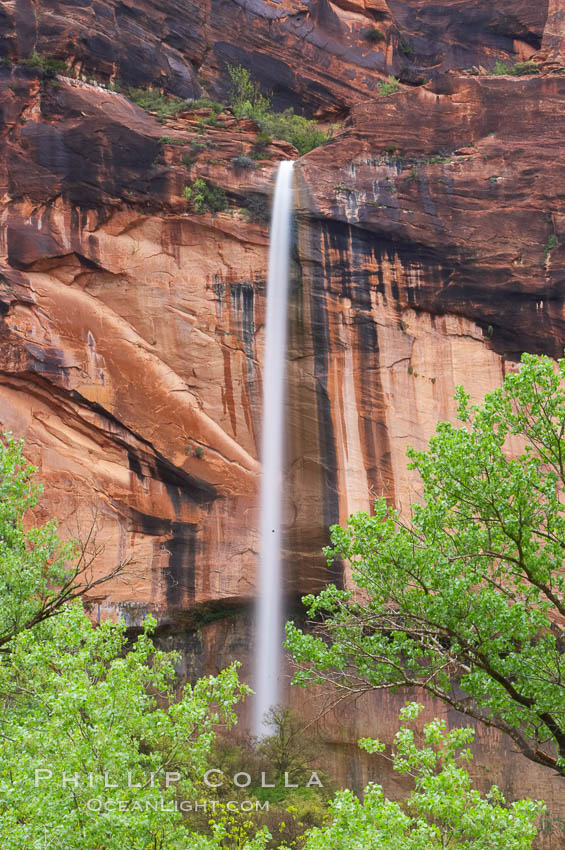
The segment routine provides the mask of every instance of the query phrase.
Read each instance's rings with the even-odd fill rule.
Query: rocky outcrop
[[[56,0],[22,0],[18,3],[0,2],[0,47],[2,55],[17,60],[36,52],[65,61],[73,74],[106,82],[119,80],[129,86],[159,85],[182,97],[198,97],[203,87],[225,97],[228,85],[226,64],[241,64],[250,68],[265,90],[272,93],[277,108],[301,105],[306,111],[330,117],[347,113],[351,104],[373,95],[383,75],[394,74],[411,84],[419,84],[452,68],[493,65],[496,59],[515,55],[524,59],[543,46],[558,52],[564,38],[558,0],[483,0],[479,2],[447,0],[431,4],[422,0],[238,0],[169,0],[165,4],[148,0],[83,0],[79,3]]]
[[[127,584],[118,586],[111,599],[142,607],[155,604],[164,614],[201,602],[248,599],[253,593],[256,545],[254,520],[261,385],[259,368],[267,237],[266,226],[249,223],[239,207],[215,217],[189,215],[181,193],[190,180],[181,155],[193,155],[192,140],[222,159],[222,166],[202,165],[202,176],[214,167],[225,185],[231,180],[233,203],[244,202],[253,188],[263,192],[271,176],[271,163],[255,170],[243,193],[230,159],[255,137],[255,133],[226,134],[219,125],[206,136],[196,132],[197,119],[181,119],[167,129],[174,137],[163,138],[163,125],[119,95],[70,81],[40,86],[36,77],[20,71],[4,89],[5,135],[2,180],[8,201],[3,210],[2,322],[1,326],[2,426],[26,436],[32,460],[39,465],[47,492],[46,510],[86,532],[95,505],[98,543],[104,546],[100,570],[122,558],[131,559]]]
[[[257,126],[235,119],[229,107],[217,115],[188,106],[174,118],[160,119],[99,82],[160,87],[184,97],[227,94],[226,63],[247,65],[281,109],[292,103],[326,120],[345,120],[333,140],[297,161],[296,233],[289,317],[288,415],[289,435],[285,541],[288,602],[330,580],[348,581],[341,568],[329,573],[321,552],[330,526],[383,495],[405,510],[418,495],[418,483],[405,466],[405,447],[424,445],[439,418],[454,418],[454,386],[464,383],[474,400],[499,383],[524,349],[560,355],[564,345],[564,204],[562,191],[565,77],[560,54],[563,30],[558,3],[395,0],[150,2],[0,3],[0,44],[13,63],[1,65],[0,427],[22,435],[45,487],[37,518],[56,515],[65,531],[84,537],[92,527],[100,550],[95,567],[101,573],[127,561],[122,579],[90,599],[94,617],[123,615],[134,628],[148,610],[158,615],[163,643],[182,649],[186,676],[213,671],[238,656],[249,674],[258,538],[257,506],[268,229],[264,213],[278,159],[299,157],[287,142],[257,145]],[[358,713],[331,713],[323,726],[334,772],[358,787],[369,777],[370,761],[346,759],[343,754],[361,734],[388,734],[399,704],[390,696]],[[558,790],[549,777],[505,754],[503,767],[496,764],[503,744],[482,729],[479,744],[499,782],[513,793],[544,796],[559,817]],[[223,212],[196,215],[184,192],[199,177],[218,183],[227,195]],[[495,61],[535,57],[541,73],[524,77],[484,75]],[[37,54],[66,61],[68,75],[55,76],[17,60]],[[392,72],[404,81],[396,95],[380,96],[377,85]],[[549,830],[539,847],[552,846]]]

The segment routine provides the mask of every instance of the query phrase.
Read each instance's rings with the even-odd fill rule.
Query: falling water
[[[260,529],[261,543],[256,649],[254,713],[254,734],[260,736],[265,733],[264,716],[270,707],[280,703],[280,685],[283,631],[283,596],[281,546],[282,542],[281,527],[282,520],[285,382],[287,323],[287,307],[293,190],[293,162],[285,161],[280,163],[276,180],[271,223],[267,291],[266,346],[263,385],[263,425],[262,448],[261,517]]]

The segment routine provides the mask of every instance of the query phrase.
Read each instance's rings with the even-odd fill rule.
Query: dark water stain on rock
[[[323,268],[316,266],[313,271],[310,300],[311,325],[310,330],[313,346],[319,433],[319,443],[324,475],[324,525],[328,526],[337,522],[339,515],[339,499],[337,483],[337,459],[336,440],[332,417],[328,385],[329,361],[331,345],[326,285],[331,279],[331,259],[330,252],[326,250],[324,254],[325,264]],[[321,234],[313,232],[312,238],[322,238],[328,244],[325,231]]]
[[[369,492],[379,496],[385,495],[391,504],[394,504],[394,479],[391,464],[391,450],[386,418],[386,404],[380,374],[380,361],[377,329],[371,316],[359,315],[357,319],[357,356],[359,364],[359,380],[356,388],[360,418],[361,442]]]
[[[222,388],[222,397],[224,405],[224,410],[228,410],[233,435],[237,437],[237,421],[235,407],[233,383],[231,365],[231,352],[229,348],[223,347],[222,349],[224,370],[224,380]]]
[[[129,468],[137,477],[142,482],[144,477],[143,475],[140,461],[132,452],[128,452],[128,462]]]
[[[181,607],[195,600],[197,536],[195,524],[180,522],[172,522],[172,534],[169,540],[165,541],[162,546],[169,554],[169,563],[164,575],[165,580],[167,605],[172,608]]]
[[[165,584],[166,602],[168,608],[173,609],[184,608],[194,601],[196,585],[196,559],[199,547],[197,523],[177,521],[141,512],[121,502],[114,502],[115,506],[127,517],[128,531],[158,538],[163,538],[155,550],[155,556],[164,551],[168,556],[168,562],[162,573]]]

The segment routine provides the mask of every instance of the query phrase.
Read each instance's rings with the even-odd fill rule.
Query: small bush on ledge
[[[378,84],[378,93],[382,96],[387,96],[395,93],[400,90],[400,85],[399,80],[395,77],[391,75],[387,81],[383,81]]]
[[[498,60],[490,73],[493,75],[506,75],[519,76],[537,74],[540,72],[540,66],[535,62],[530,60],[528,61],[519,62],[513,65],[508,65]]]
[[[250,222],[266,225],[270,223],[271,214],[269,202],[265,196],[259,193],[252,193],[245,201],[243,212]]]
[[[240,154],[232,158],[232,166],[237,170],[245,170],[257,168],[257,164],[253,158],[242,154]]]
[[[68,71],[65,61],[51,57],[44,56],[34,51],[30,57],[21,59],[16,63],[19,65],[38,69],[49,75],[64,74]]]
[[[187,108],[186,101],[175,96],[163,94],[160,90],[156,89],[133,88],[121,89],[118,83],[115,88],[139,106],[144,109],[150,112],[156,113],[160,120],[177,115],[179,111]]]
[[[211,109],[215,114],[219,114],[225,108],[224,104],[217,102],[205,97],[202,97],[198,99],[190,99],[185,102],[186,108],[194,110],[203,109]]]
[[[262,131],[260,135],[266,138],[271,137],[285,140],[294,145],[302,156],[330,139],[330,134],[320,129],[315,121],[296,115],[291,107],[280,113],[272,111],[270,99],[262,94],[257,83],[252,79],[248,71],[241,66],[227,65],[232,82],[232,104],[234,113],[237,118],[249,118],[255,121]]]
[[[206,212],[215,213],[220,212],[226,209],[228,205],[227,199],[224,190],[213,181],[197,178],[191,186],[186,186],[184,192],[186,200],[190,203],[197,214],[202,214]]]
[[[372,43],[377,43],[385,41],[385,36],[382,31],[374,27],[370,27],[362,31],[362,37],[366,40]]]

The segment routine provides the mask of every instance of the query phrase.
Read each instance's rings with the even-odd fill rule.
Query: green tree
[[[440,423],[426,451],[409,450],[410,463],[423,480],[423,499],[406,522],[380,499],[372,516],[362,512],[351,517],[346,528],[334,527],[328,558],[348,558],[359,593],[331,588],[305,599],[313,624],[308,634],[287,623],[287,642],[299,667],[295,680],[301,683],[329,681],[350,692],[417,685],[462,712],[509,734],[526,757],[565,775],[565,575],[562,569],[565,551],[565,362],[524,354],[519,372],[507,376],[501,387],[487,395],[483,404],[471,406],[463,388],[457,390],[460,426]]]
[[[125,563],[120,564],[108,574],[95,579],[92,567],[99,550],[93,543],[93,527],[83,544],[74,541],[61,542],[57,533],[57,524],[53,519],[41,526],[29,525],[26,515],[36,505],[42,489],[32,480],[36,469],[23,457],[23,441],[14,439],[10,433],[0,440],[0,650],[4,650],[15,635],[57,614],[65,605],[99,585],[117,576],[124,569]]]
[[[24,460],[22,443],[8,437],[0,447],[0,620],[2,653],[0,657],[0,844],[7,850],[54,848],[77,850],[195,850],[201,838],[192,835],[181,805],[201,795],[197,777],[204,772],[218,725],[230,726],[235,720],[234,706],[250,690],[238,682],[236,664],[217,675],[180,688],[175,672],[178,655],[157,650],[150,636],[157,622],[148,617],[140,635],[132,643],[124,623],[93,626],[76,597],[82,588],[76,584],[82,568],[73,561],[82,555],[74,544],[60,542],[54,521],[39,528],[24,524],[25,512],[35,504],[40,489],[33,483],[34,468]],[[257,849],[264,840],[261,834],[246,850]]]
[[[49,839],[45,846],[67,850],[135,850],[191,848],[192,844],[179,802],[195,799],[195,778],[205,770],[215,724],[235,722],[234,705],[246,691],[237,679],[236,664],[218,675],[184,687],[180,696],[175,696],[175,655],[157,651],[149,635],[156,622],[148,618],[144,630],[132,646],[128,646],[125,625],[106,622],[94,628],[78,602],[53,619],[20,633],[10,644],[10,653],[0,668],[0,839],[5,850],[40,847],[46,835]]]
[[[526,799],[507,805],[503,796],[494,785],[484,797],[472,788],[468,773],[460,764],[472,757],[467,746],[473,739],[473,730],[466,728],[445,732],[445,722],[436,719],[424,726],[423,745],[418,747],[414,731],[410,726],[422,707],[411,703],[401,711],[402,726],[396,737],[392,758],[394,770],[413,779],[414,787],[404,805],[385,799],[381,786],[369,784],[362,803],[351,791],[338,792],[330,808],[333,821],[329,827],[313,829],[308,834],[302,850],[448,850],[529,850],[537,831],[535,823],[544,808],[543,804]],[[366,739],[360,744],[370,752],[384,752],[384,745],[372,739]]]
[[[388,96],[397,93],[400,89],[400,83],[398,79],[391,74],[386,81],[381,81],[378,85],[378,91],[381,96]]]

